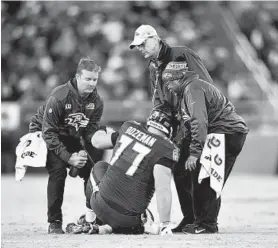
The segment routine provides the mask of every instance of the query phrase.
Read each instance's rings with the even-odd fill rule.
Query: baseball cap
[[[141,44],[148,38],[153,36],[157,36],[157,32],[156,31],[152,26],[148,25],[141,25],[141,26],[137,28],[134,35],[134,39],[132,43],[130,44],[129,48],[132,49],[136,46]]]

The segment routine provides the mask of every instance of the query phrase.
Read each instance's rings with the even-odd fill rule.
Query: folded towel
[[[210,177],[210,186],[216,193],[217,199],[221,194],[224,183],[225,165],[225,134],[219,134],[213,133],[208,135],[201,155],[200,162],[202,166],[199,173],[198,182],[201,183],[204,178]]]
[[[15,177],[16,181],[21,181],[25,175],[27,168],[27,166],[36,167],[45,167],[46,163],[47,155],[47,147],[45,142],[42,137],[42,132],[38,131],[39,132],[29,133],[25,135],[20,138],[20,141],[16,148],[16,156],[15,173]]]

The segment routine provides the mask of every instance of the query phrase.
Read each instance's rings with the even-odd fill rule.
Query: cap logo
[[[172,62],[168,63],[165,69],[166,70],[187,70],[188,68],[187,63],[185,62]]]

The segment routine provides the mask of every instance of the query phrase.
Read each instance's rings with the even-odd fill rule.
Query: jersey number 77
[[[131,176],[135,173],[138,168],[138,167],[146,155],[151,152],[151,149],[138,142],[137,142],[133,145],[132,150],[138,153],[136,157],[134,159],[131,165],[128,169],[125,174]],[[128,146],[132,143],[133,139],[125,135],[122,135],[119,141],[117,141],[121,143],[117,150],[116,150],[114,155],[111,159],[110,162],[111,166],[118,160],[120,156],[124,151],[124,150],[128,148]]]

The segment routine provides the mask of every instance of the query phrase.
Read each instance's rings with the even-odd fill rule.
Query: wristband
[[[106,126],[100,126],[97,131],[102,130],[106,132],[107,134],[107,130]]]
[[[119,133],[118,132],[114,132],[113,134],[112,132],[111,138],[111,142],[114,147],[116,142],[116,141],[119,135]]]

